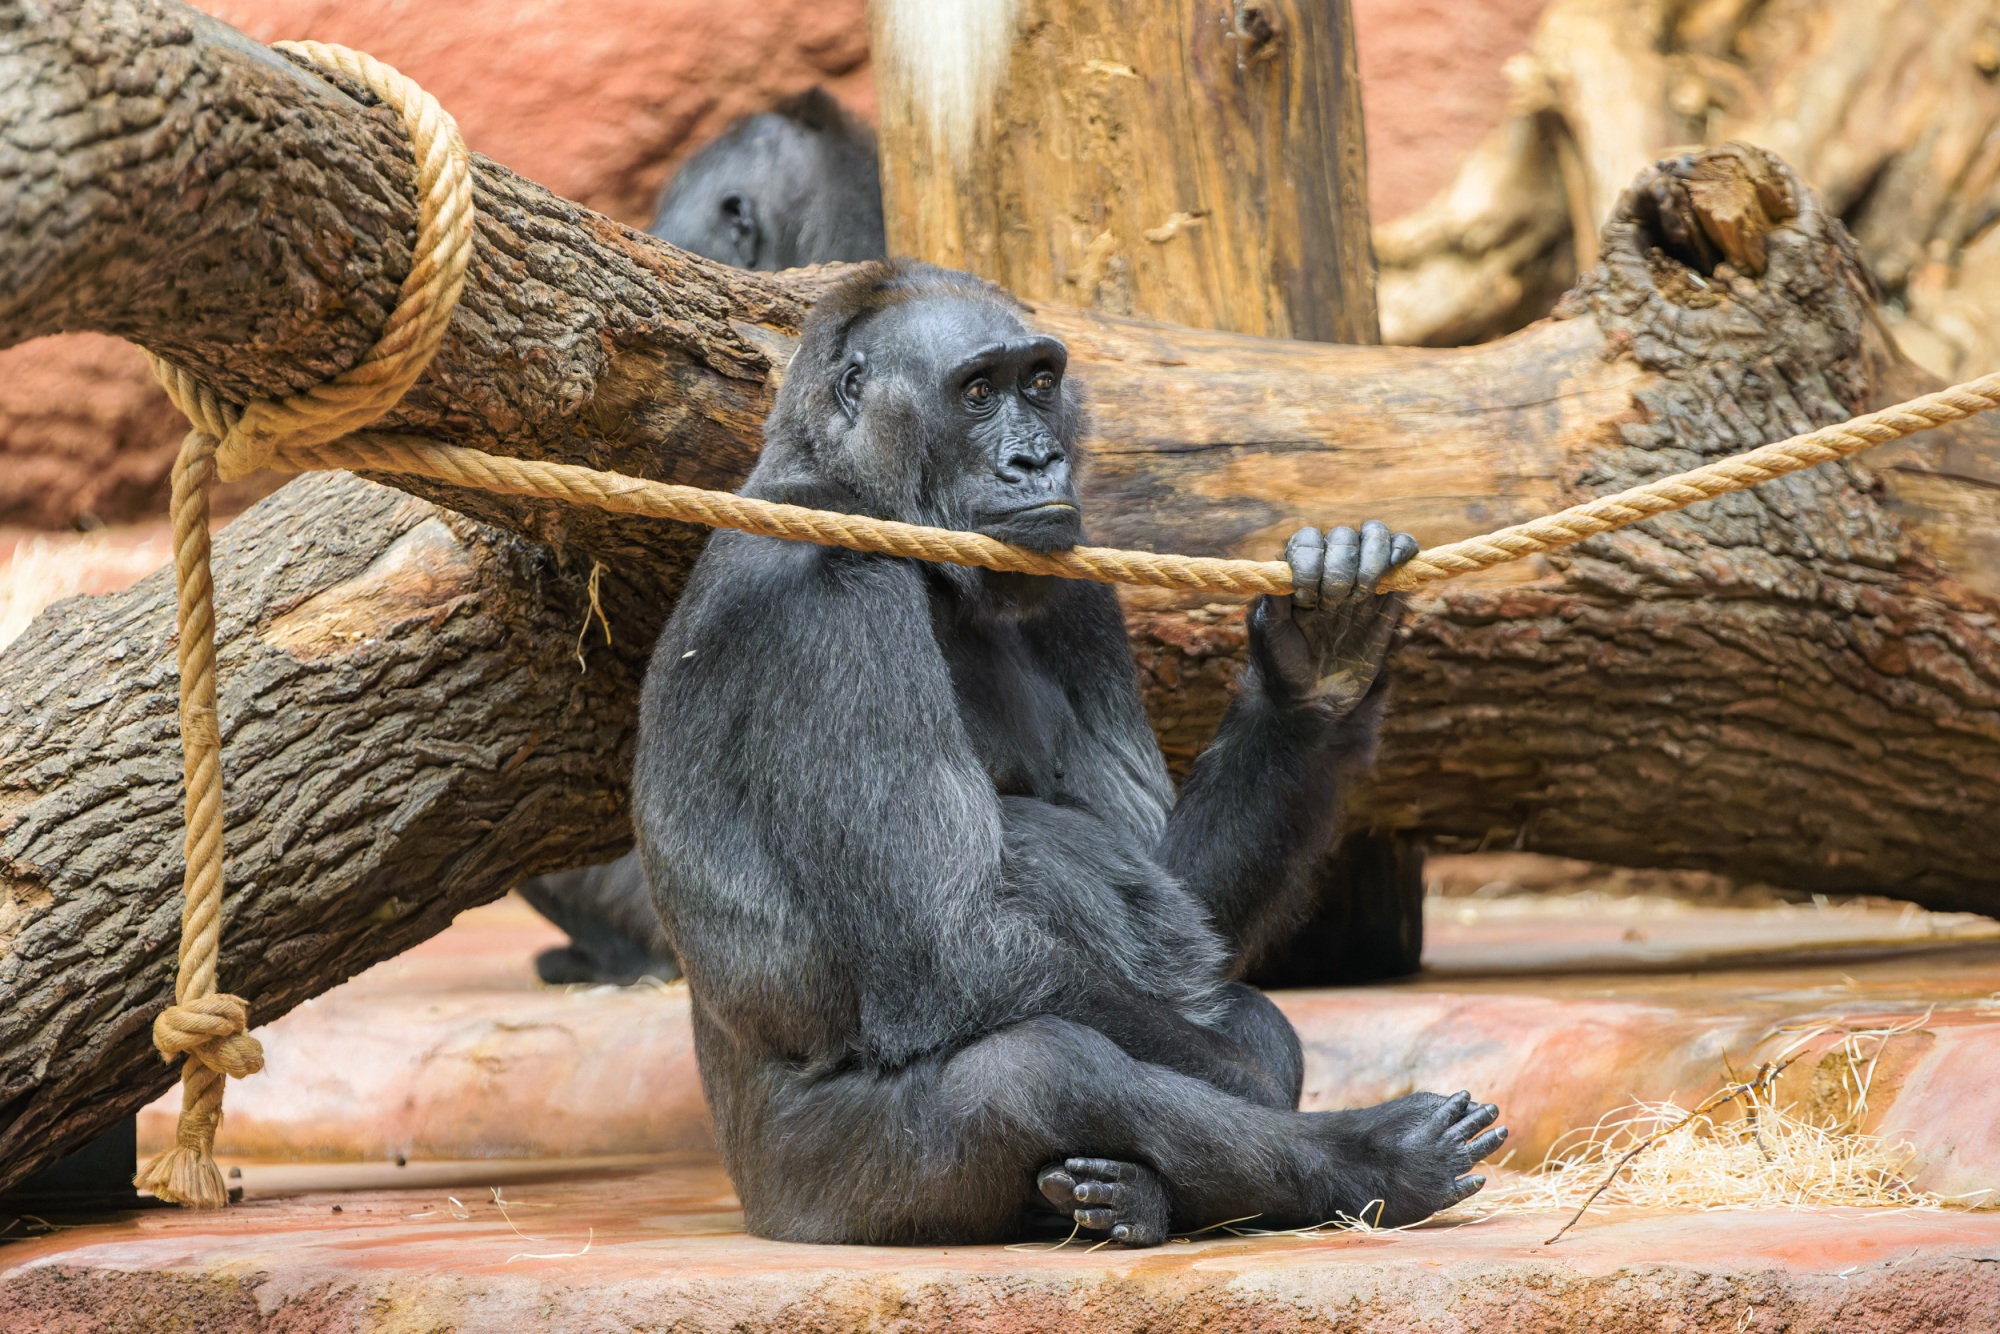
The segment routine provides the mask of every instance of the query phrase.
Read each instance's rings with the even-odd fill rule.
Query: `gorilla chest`
[[[1073,795],[1079,748],[1087,744],[1084,728],[1057,674],[1037,656],[1015,627],[1004,623],[961,630],[941,641],[966,734],[998,793],[1058,801]]]

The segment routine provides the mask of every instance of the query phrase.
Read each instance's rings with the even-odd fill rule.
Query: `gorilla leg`
[[[545,984],[602,983],[629,985],[648,975],[669,982],[681,972],[660,923],[636,851],[610,864],[532,878],[517,887],[517,891],[531,906],[571,936],[570,944],[543,951],[536,959],[537,973]]]
[[[1256,986],[1272,989],[1362,984],[1416,973],[1421,966],[1425,888],[1423,846],[1406,835],[1363,830],[1350,833],[1313,869],[1310,913],[1294,931],[1277,937],[1250,962],[1246,976]]]
[[[1070,1230],[1072,1222],[1108,1234],[1114,1241],[1137,1246],[1160,1244],[1168,1235],[1170,1198],[1159,1176],[1143,1164],[1075,1156],[1042,1168],[1035,1183],[1060,1232]],[[1225,986],[1225,1012],[1219,1025],[1220,1037],[1234,1048],[1234,1063],[1254,1073],[1254,1080],[1203,1078],[1224,1092],[1279,1111],[1295,1111],[1303,1088],[1303,1056],[1299,1040],[1288,1020],[1261,991],[1238,982]]]
[[[1281,1110],[1297,1110],[1303,1086],[1303,1053],[1296,1031],[1278,1008],[1259,989],[1239,982],[1226,985],[1227,1008],[1221,1029],[1237,1046],[1243,1062],[1260,1071],[1279,1096],[1265,1104]]]
[[[1478,1188],[1460,1175],[1499,1143],[1491,1109],[1422,1094],[1358,1113],[1303,1114],[1252,1104],[1188,1076],[1133,1059],[1102,1034],[1074,1022],[1044,1017],[1006,1027],[954,1054],[887,1075],[852,1070],[816,1079],[800,1076],[734,1125],[743,1141],[729,1146],[750,1228],[763,1236],[818,1242],[925,1243],[999,1241],[1023,1235],[1044,1169],[1079,1158],[1139,1166],[1131,1210],[1144,1212],[1147,1174],[1163,1186],[1168,1226],[1185,1230],[1254,1214],[1267,1226],[1301,1226],[1359,1213],[1373,1200],[1387,1199],[1391,1217],[1423,1218]]]

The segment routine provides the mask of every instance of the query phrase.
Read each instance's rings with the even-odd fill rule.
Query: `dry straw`
[[[1690,1109],[1670,1100],[1623,1107],[1557,1140],[1534,1172],[1505,1175],[1474,1200],[1489,1214],[1543,1209],[1572,1211],[1547,1244],[1559,1241],[1596,1203],[1670,1209],[1822,1208],[1844,1206],[1938,1209],[1985,1204],[1988,1193],[1948,1197],[1914,1183],[1922,1162],[1910,1143],[1865,1129],[1876,1068],[1889,1042],[1923,1032],[1927,1014],[1874,1028],[1819,1024],[1797,1031],[1780,1051],[1745,1078],[1732,1077]],[[1804,1102],[1780,1097],[1781,1078],[1795,1063],[1817,1056],[1813,1094]]]

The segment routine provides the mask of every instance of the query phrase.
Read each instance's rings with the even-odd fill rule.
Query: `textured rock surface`
[[[1515,1164],[1536,1163],[1557,1137],[1629,1101],[1696,1097],[1721,1082],[1725,1058],[1742,1071],[1785,1044],[1780,1025],[1934,1013],[1922,1031],[1883,1046],[1871,1088],[1869,1128],[1910,1141],[1923,1158],[1923,1185],[1950,1194],[2000,1186],[2000,1131],[1993,1126],[1985,1072],[2000,1066],[2000,1025],[1981,1003],[2000,989],[2000,953],[1993,923],[1877,908],[1752,910],[1551,897],[1537,900],[1434,900],[1424,978],[1380,987],[1273,993],[1299,1031],[1307,1054],[1307,1108],[1376,1103],[1416,1089],[1475,1089],[1504,1107]],[[540,990],[532,983],[532,953],[562,937],[514,898],[464,913],[449,930],[266,1027],[267,1071],[234,1087],[218,1147],[223,1154],[276,1161],[581,1157],[709,1149],[712,1141],[695,1069],[684,986]],[[141,1147],[170,1144],[179,1099],[171,1092],[140,1113]],[[1927,930],[1979,932],[1989,943],[1911,949]],[[1761,964],[1727,962],[1762,944]]]
[[[217,1217],[161,1211],[0,1248],[0,1326],[15,1334],[86,1330],[96,1334],[358,1334],[362,1331],[480,1334],[622,1330],[795,1334],[823,1331],[1091,1331],[1095,1334],[1449,1331],[1460,1334],[1674,1331],[1678,1334],[1879,1334],[2000,1328],[2000,1216],[1846,1210],[1679,1214],[1606,1211],[1553,1248],[1542,1245],[1559,1217],[1532,1213],[1390,1235],[1202,1240],[1146,1252],[830,1247],[763,1242],[745,1236],[726,1182],[712,1162],[698,1161],[637,1175],[504,1187],[498,1198],[475,1186],[305,1195],[249,1203]]]

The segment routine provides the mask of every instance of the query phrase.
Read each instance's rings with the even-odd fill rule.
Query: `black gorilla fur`
[[[677,246],[744,269],[773,270],[826,262],[880,259],[886,253],[876,149],[872,132],[850,119],[826,92],[815,88],[764,113],[737,121],[678,169],[661,196],[651,233]]]
[[[714,535],[658,645],[645,687],[633,800],[645,872],[690,984],[699,1061],[726,1163],[754,1233],[795,1240],[892,1243],[991,1242],[1071,1219],[1131,1245],[1247,1214],[1279,1227],[1364,1215],[1390,1224],[1422,1218],[1479,1188],[1467,1172],[1504,1138],[1493,1107],[1421,1093],[1365,1111],[1298,1113],[1302,1061],[1296,1034],[1262,994],[1236,981],[1248,953],[1299,912],[1312,866],[1334,834],[1340,783],[1367,759],[1380,714],[1382,666],[1401,608],[1372,589],[1416,544],[1376,525],[1301,535],[1287,548],[1303,590],[1254,607],[1251,665],[1218,733],[1177,800],[1140,704],[1117,596],[1099,584],[996,574],[726,532]],[[872,265],[838,287],[811,314],[745,495],[979,532],[1049,549],[1083,537],[1071,474],[1080,419],[1060,342],[1030,332],[1016,303],[978,280],[920,265]]]

